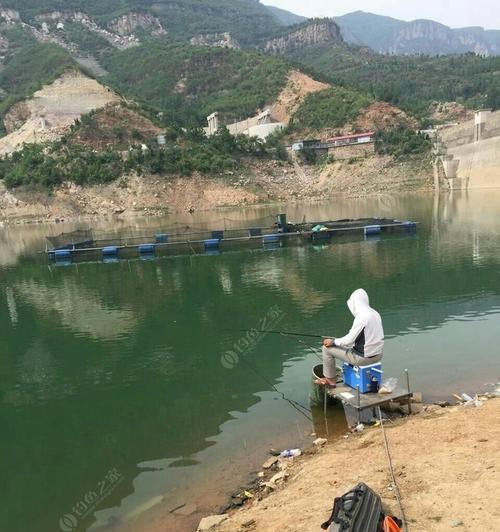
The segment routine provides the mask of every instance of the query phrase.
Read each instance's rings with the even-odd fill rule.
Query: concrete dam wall
[[[488,110],[482,110],[477,112],[474,120],[439,130],[439,139],[443,148],[442,161],[446,176],[450,183],[450,188],[483,188],[500,187],[500,112],[492,112]]]
[[[448,155],[453,155],[453,160],[458,162],[456,173],[457,178],[468,181],[468,188],[483,188],[500,187],[500,137],[493,138],[448,149]]]

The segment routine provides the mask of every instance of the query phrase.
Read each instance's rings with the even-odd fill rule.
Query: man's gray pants
[[[338,359],[348,363],[354,366],[368,366],[380,362],[382,359],[382,354],[367,358],[359,356],[351,349],[345,349],[341,347],[334,347],[328,348],[323,346],[323,372],[325,377],[332,380],[336,379],[336,366],[335,359]]]

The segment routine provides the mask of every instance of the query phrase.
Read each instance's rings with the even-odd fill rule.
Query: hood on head
[[[348,307],[353,316],[356,316],[359,311],[363,308],[369,307],[369,298],[367,292],[363,289],[358,289],[353,292],[348,301],[347,304]]]

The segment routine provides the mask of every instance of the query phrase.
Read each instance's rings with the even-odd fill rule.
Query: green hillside
[[[266,7],[256,0],[88,0],[4,0],[1,5],[18,10],[24,19],[33,20],[37,15],[54,11],[82,11],[94,18],[97,23],[104,25],[119,16],[132,11],[146,11],[159,18],[171,37],[177,40],[187,40],[195,35],[225,32],[229,32],[244,46],[251,46],[280,27],[280,22]]]
[[[103,147],[110,139],[109,132],[101,128],[96,118],[97,113],[91,113],[75,123],[70,133],[57,142],[26,145],[10,157],[0,158],[0,178],[9,189],[25,185],[52,187],[69,180],[80,185],[91,185],[111,182],[131,172],[141,175],[145,173],[160,176],[167,181],[172,176],[189,176],[195,172],[206,174],[224,176],[229,179],[234,170],[245,168],[250,158],[286,160],[287,152],[275,137],[271,136],[265,142],[242,135],[233,137],[225,128],[207,138],[201,130],[167,130],[167,145],[159,146],[155,139],[141,138],[140,133],[131,132],[131,137],[137,137],[135,142],[124,153],[120,138],[120,132],[115,130],[115,141],[110,145]],[[81,137],[89,127],[94,127],[92,146],[75,141],[75,137]],[[125,136],[126,120],[120,126],[121,133]],[[99,149],[95,143],[102,145]]]
[[[326,128],[339,128],[343,126],[347,123],[355,120],[358,116],[361,110],[369,106],[373,100],[367,95],[354,90],[350,90],[340,87],[335,87],[326,90],[308,95],[297,111],[292,120],[291,127],[295,129],[311,129],[316,130]]]
[[[206,125],[206,116],[216,111],[230,115],[233,119],[246,118],[273,101],[285,84],[290,67],[285,60],[251,52],[219,48],[199,47],[163,41],[152,41],[141,46],[107,56],[103,63],[109,72],[106,81],[123,94],[164,113],[168,123],[172,121],[184,125]]]
[[[64,33],[65,37],[71,42],[77,45],[80,50],[85,54],[89,54],[99,60],[106,53],[111,53],[114,49],[110,42],[100,35],[90,30],[78,22],[67,21],[65,24]]]
[[[285,26],[289,26],[302,23],[306,21],[307,17],[300,16],[286,10],[282,9],[272,6],[265,6],[272,14],[278,23]]]
[[[33,21],[37,15],[54,11],[82,11],[102,22],[106,22],[132,10],[151,8],[152,1],[148,0],[2,0],[2,6],[7,8],[16,9],[24,20]]]
[[[156,7],[154,11],[167,28],[171,36],[176,39],[183,40],[198,34],[207,34],[228,31],[235,37],[242,46],[252,46],[259,40],[269,35],[280,26],[276,20],[265,6],[254,0],[205,0],[201,2],[197,0],[181,0],[183,1],[161,0],[155,3]]]
[[[303,49],[293,54],[293,59],[312,67],[326,76],[331,82],[366,92],[376,99],[386,101],[400,107],[409,113],[425,119],[428,113],[430,104],[434,101],[457,101],[471,108],[486,106],[499,108],[498,88],[500,84],[500,57],[485,58],[471,54],[434,57],[422,56],[417,57],[380,55],[352,47],[339,46]]]

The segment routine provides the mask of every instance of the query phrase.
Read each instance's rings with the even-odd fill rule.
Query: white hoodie
[[[349,309],[355,318],[351,329],[347,335],[341,338],[335,338],[335,345],[341,347],[348,349],[354,348],[356,353],[367,358],[383,354],[384,340],[384,334],[381,317],[378,312],[370,307],[368,294],[362,289],[358,289],[352,294],[347,303]]]

